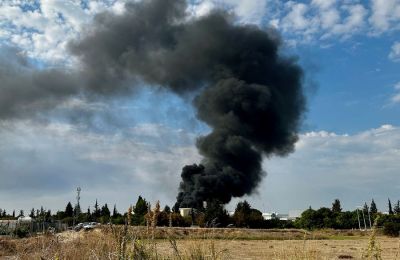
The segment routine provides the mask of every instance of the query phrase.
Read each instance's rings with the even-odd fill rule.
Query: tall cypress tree
[[[35,210],[36,209],[32,208],[30,213],[29,216],[29,217],[34,218],[35,216]]]
[[[68,217],[73,217],[74,210],[72,206],[71,202],[68,202],[68,203],[65,210],[65,216]]]
[[[378,212],[376,204],[374,201],[374,199],[372,199],[370,209],[371,214],[376,214]]]
[[[96,203],[95,201],[93,216],[96,221],[99,216],[100,218],[100,208],[99,208],[97,199],[96,198]]]
[[[114,217],[118,216],[118,212],[116,206],[116,204],[114,204],[113,213],[113,217]]]
[[[366,201],[363,207],[363,211],[365,215],[367,215],[369,211],[369,209],[367,204]]]
[[[388,197],[388,206],[389,214],[392,215],[394,214],[391,203],[390,199]]]
[[[86,217],[87,221],[91,221],[92,219],[92,215],[90,209],[90,205],[87,210]]]

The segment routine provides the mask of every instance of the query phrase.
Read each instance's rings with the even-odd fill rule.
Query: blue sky
[[[316,93],[310,97],[310,109],[307,122],[311,129],[322,129],[342,133],[353,133],[387,123],[399,125],[399,106],[391,103],[391,98],[398,80],[398,73],[399,65],[386,57],[392,41],[391,36],[386,39],[382,39],[363,37],[357,37],[354,41],[338,43],[328,48],[318,48],[318,46],[302,46],[297,49],[301,58],[306,64],[311,63],[316,67],[311,76],[317,85]]]
[[[387,199],[398,200],[400,185],[400,116],[400,0],[379,0],[357,1],[337,0],[283,1],[199,0],[190,2],[188,12],[193,18],[206,14],[213,8],[224,8],[235,13],[237,24],[254,24],[263,28],[274,26],[282,35],[284,55],[296,55],[305,71],[305,83],[309,104],[296,152],[285,158],[271,158],[264,160],[264,167],[268,174],[259,187],[257,193],[245,198],[261,210],[286,212],[291,209],[306,209],[310,204],[314,207],[327,206],[336,198],[340,198],[345,208],[349,209],[375,198],[379,209],[384,211]],[[92,205],[97,197],[101,203],[117,204],[122,211],[141,194],[151,201],[160,199],[162,204],[172,204],[176,194],[181,166],[202,160],[194,146],[196,137],[209,131],[207,126],[197,120],[189,97],[182,98],[161,90],[144,88],[131,96],[88,102],[74,97],[43,113],[38,117],[0,120],[0,208],[13,209],[44,206],[53,209],[62,209],[68,200],[74,200],[74,188],[82,186],[82,202],[85,207]],[[0,2],[0,45],[17,47],[22,55],[40,68],[73,66],[75,62],[66,50],[66,42],[79,37],[96,14],[107,9],[117,13],[124,12],[124,1],[85,1],[84,5],[76,1],[59,1],[55,0]],[[86,117],[71,118],[67,112],[78,108]],[[227,209],[232,209],[235,201]]]

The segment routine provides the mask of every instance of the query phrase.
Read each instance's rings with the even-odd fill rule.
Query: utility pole
[[[80,196],[81,188],[79,187],[77,187],[77,195],[76,197],[77,203],[73,212],[74,212],[73,221],[73,226],[75,226],[76,218],[79,213],[80,212],[77,212],[80,206]]]

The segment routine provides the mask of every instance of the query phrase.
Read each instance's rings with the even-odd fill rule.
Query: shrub
[[[14,235],[18,237],[19,238],[23,238],[28,236],[30,232],[29,233],[29,228],[26,226],[19,226],[21,227],[17,227],[14,231]]]
[[[391,236],[396,237],[400,235],[400,223],[392,222],[387,222],[385,223],[384,224],[384,234],[387,235]]]

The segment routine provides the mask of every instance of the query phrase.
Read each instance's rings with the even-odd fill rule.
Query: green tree
[[[34,218],[35,216],[35,210],[36,209],[32,208],[30,213],[29,216],[29,217]]]
[[[90,211],[90,206],[89,206],[86,213],[86,221],[92,221],[93,219],[92,218],[91,209]]]
[[[308,209],[303,212],[302,213],[300,218],[296,220],[296,226],[298,226],[300,228],[308,229],[310,230],[314,228],[315,228],[316,224],[315,223],[315,219],[316,211],[309,207],[309,209]]]
[[[388,197],[388,207],[389,213],[388,211],[389,215],[393,215],[394,214],[391,203],[390,199]]]
[[[366,217],[367,215],[368,217],[369,211],[369,209],[367,204],[366,201],[363,207],[363,211]]]
[[[148,205],[147,201],[140,196],[139,196],[133,211],[134,213],[134,215],[132,217],[132,224],[137,225],[145,225],[145,219],[144,217],[147,213],[148,209]]]
[[[332,204],[332,212],[336,213],[340,213],[342,211],[341,204],[339,199],[335,199],[333,203]]]
[[[102,207],[101,212],[101,216],[106,217],[110,217],[110,213],[111,214],[109,209],[107,203]]]
[[[43,217],[44,217],[45,213],[45,211],[42,205],[40,211],[40,216]]]
[[[68,202],[68,203],[65,210],[65,217],[73,217],[74,210],[72,206],[71,202]]]
[[[163,212],[167,213],[171,213],[171,210],[169,206],[167,204],[164,208]]]
[[[118,210],[117,212],[116,204],[114,204],[113,212],[112,216],[113,214],[113,217],[115,217],[119,215]]]
[[[97,198],[94,206],[94,210],[92,216],[93,219],[97,221],[97,218],[99,218],[101,214],[100,209],[98,205],[98,203]]]
[[[100,219],[99,217],[100,222],[104,224],[105,223],[109,222],[111,213],[110,212],[109,208],[108,207],[107,203],[105,203],[104,207],[103,205],[100,211]]]
[[[373,213],[373,215],[378,213],[378,211],[375,201],[374,203],[374,199],[372,199],[370,207],[370,211],[372,215]]]
[[[249,219],[251,212],[251,206],[246,200],[242,202],[238,202],[233,217],[234,222],[237,227],[245,227],[249,225]]]
[[[395,214],[400,214],[400,201],[399,199],[395,205],[393,210]]]
[[[212,200],[214,201],[208,201],[207,204],[204,214],[206,225],[210,227],[223,227],[229,224],[229,216],[223,205],[220,201],[216,200]]]
[[[264,223],[264,219],[262,215],[262,212],[256,209],[253,209],[252,207],[250,214],[248,218],[248,226],[251,228],[262,228]]]
[[[51,221],[51,210],[47,210],[44,216],[45,221],[49,221],[47,222]]]
[[[340,229],[347,229],[358,228],[358,223],[357,212],[355,211],[344,211],[346,212],[341,212],[336,218],[336,223],[335,228]]]

